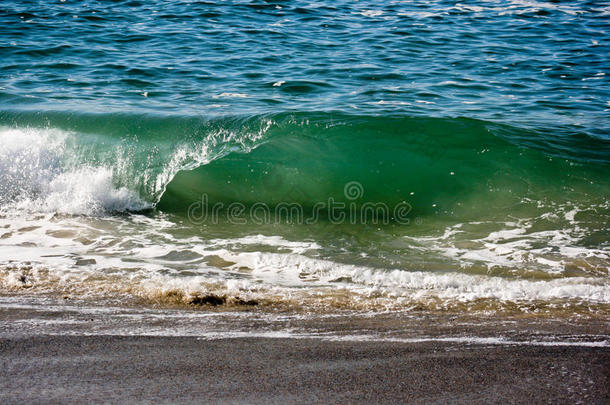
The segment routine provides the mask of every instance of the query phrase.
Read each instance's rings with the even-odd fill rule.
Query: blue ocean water
[[[386,2],[360,1],[309,2],[235,1],[222,2],[184,1],[3,1],[0,10],[1,106],[14,108],[107,111],[141,110],[164,114],[251,114],[284,111],[336,111],[365,114],[401,114],[450,117],[461,116],[534,126],[570,126],[586,133],[607,137],[610,94],[608,71],[610,6],[607,2],[593,1],[552,2],[514,1],[461,2],[443,1]]]
[[[3,1],[0,5],[0,227],[0,286],[9,291],[70,292],[77,295],[126,293],[151,299],[189,302],[194,295],[209,293],[276,303],[353,308],[508,308],[529,311],[564,308],[607,314],[610,297],[608,274],[610,270],[610,118],[610,3],[597,1],[550,2],[518,0],[464,2],[440,1],[331,1],[59,1]],[[65,286],[66,275],[78,274],[79,282]]]

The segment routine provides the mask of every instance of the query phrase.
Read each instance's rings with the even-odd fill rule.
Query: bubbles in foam
[[[54,212],[74,214],[98,214],[109,211],[141,210],[149,206],[134,193],[126,188],[118,187],[114,184],[112,168],[101,166],[72,164],[75,152],[66,147],[67,138],[76,134],[54,129],[17,128],[0,128],[0,136],[3,141],[0,147],[0,209],[14,209],[41,212]]]
[[[113,183],[113,175],[111,169],[101,167],[99,168],[84,168],[59,174],[45,188],[45,197],[40,201],[33,203],[38,207],[47,212],[59,212],[75,214],[96,214],[111,211],[140,210],[149,207],[132,192],[124,187],[116,188]]]
[[[488,271],[505,269],[504,273],[519,275],[543,273],[556,277],[562,275],[606,275],[610,273],[610,253],[600,245],[587,243],[587,239],[602,225],[586,223],[577,219],[579,215],[585,216],[586,210],[570,204],[563,206],[545,207],[541,204],[538,208],[550,210],[536,217],[515,219],[514,221],[476,221],[453,224],[446,227],[442,235],[418,237],[404,236],[409,240],[421,244],[426,248],[435,250],[444,256],[459,262],[464,269],[485,265]],[[601,211],[607,210],[605,206],[598,205],[587,208]]]
[[[64,148],[65,133],[57,130],[47,130],[0,128],[0,137],[2,141],[0,145],[0,204],[5,204],[19,198],[32,197],[39,193],[42,188],[61,172],[61,158]]]

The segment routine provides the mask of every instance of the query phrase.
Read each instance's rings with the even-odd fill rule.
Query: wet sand
[[[610,404],[610,331],[606,317],[535,318],[415,313],[301,315],[297,314],[256,312],[214,312],[199,310],[122,307],[36,296],[0,296],[0,404],[44,403],[344,403],[509,403]]]
[[[249,338],[206,340],[191,337],[36,336],[0,339],[0,402],[7,404],[30,403],[113,403],[136,402],[193,403],[320,403],[339,402],[362,403],[578,403],[605,403],[609,402],[610,350],[606,347],[583,347],[493,346],[434,342],[410,343],[326,341],[311,339]]]

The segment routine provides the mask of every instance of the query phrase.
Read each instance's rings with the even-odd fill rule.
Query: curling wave
[[[413,216],[455,212],[467,205],[472,213],[491,204],[496,211],[511,206],[525,198],[556,203],[577,200],[599,203],[610,187],[605,172],[610,161],[610,141],[561,128],[547,130],[519,128],[501,124],[464,118],[439,118],[392,116],[380,117],[322,113],[287,113],[264,116],[205,119],[197,117],[160,117],[122,114],[0,113],[2,144],[0,151],[2,204],[78,214],[92,214],[108,211],[135,211],[155,207],[163,211],[182,213],[205,194],[211,203],[275,204],[292,201],[309,208],[332,197],[333,201],[357,203],[376,202],[395,205],[406,201],[413,209]],[[346,194],[346,184],[357,183],[360,188],[357,195]]]

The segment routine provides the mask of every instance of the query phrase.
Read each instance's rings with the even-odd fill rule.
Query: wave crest
[[[1,128],[0,137],[3,141],[0,147],[0,207],[40,212],[54,212],[72,214],[98,214],[110,211],[126,211],[141,210],[151,206],[126,187],[117,187],[113,180],[113,169],[105,166],[81,165],[71,166],[67,158],[67,140],[71,133],[53,129],[29,129]]]

